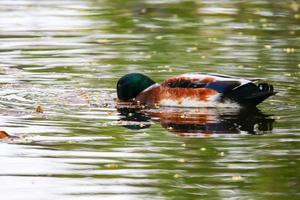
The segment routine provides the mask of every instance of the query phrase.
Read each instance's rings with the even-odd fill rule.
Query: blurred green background
[[[3,140],[0,144],[0,168],[1,196],[9,199],[136,199],[299,199],[300,160],[300,109],[299,87],[300,69],[300,1],[285,1],[258,0],[253,1],[233,0],[97,0],[15,0],[0,0],[0,128],[22,138],[13,140]],[[199,128],[204,132],[194,135],[181,135],[164,128],[157,120],[145,120],[146,127],[139,130],[128,129],[128,125],[140,126],[140,122],[126,120],[115,110],[115,84],[122,75],[131,72],[142,72],[159,82],[173,75],[189,72],[225,73],[229,75],[264,79],[272,84],[279,93],[259,106],[260,110],[274,122],[268,131],[257,130],[253,136],[232,123],[236,130],[227,129],[221,134],[202,134],[212,130],[205,123]],[[228,119],[213,113],[219,127]],[[41,105],[45,113],[34,113],[36,105]]]

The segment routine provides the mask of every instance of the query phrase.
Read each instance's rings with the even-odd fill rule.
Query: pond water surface
[[[257,0],[253,1],[189,0],[143,0],[139,1],[121,0],[58,0],[50,1],[18,0],[0,0],[0,129],[20,138],[1,139],[0,144],[0,193],[4,199],[28,199],[33,200],[50,199],[234,199],[300,199],[300,91],[299,87],[300,71],[300,1],[277,1]],[[264,79],[273,84],[278,94],[258,106],[258,110],[235,110],[207,108],[192,109],[159,108],[140,113],[123,115],[115,109],[116,92],[115,87],[118,78],[129,72],[142,72],[159,82],[173,75],[190,72],[220,73],[229,75]],[[36,112],[36,106],[41,106],[43,113]]]

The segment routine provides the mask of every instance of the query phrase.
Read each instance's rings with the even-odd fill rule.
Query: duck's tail
[[[251,82],[244,85],[238,87],[232,90],[226,94],[224,95],[225,99],[229,99],[234,101],[237,102],[243,106],[250,107],[254,107],[269,97],[276,94],[278,92],[274,92],[274,90],[273,85],[266,83],[255,84]]]

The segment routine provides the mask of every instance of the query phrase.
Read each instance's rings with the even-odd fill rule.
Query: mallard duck
[[[146,75],[139,73],[130,73],[120,78],[117,84],[117,94],[119,102],[133,102],[141,105],[154,106],[152,105],[165,106],[190,107],[204,107],[233,106],[254,107],[269,97],[275,94],[272,84],[262,83],[256,84],[257,79],[247,79],[218,74],[189,73],[175,76],[168,79],[159,84],[154,81]]]

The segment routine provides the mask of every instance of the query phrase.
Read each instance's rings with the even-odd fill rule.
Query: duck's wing
[[[161,83],[161,86],[165,87],[176,88],[202,88],[209,82],[211,82],[215,80],[209,76],[206,77],[201,75],[189,74],[183,74],[181,75],[175,76],[168,79]]]
[[[215,90],[220,93],[225,93],[234,89],[235,88],[247,83],[252,82],[249,80],[236,78],[229,76],[224,75],[208,74],[193,73],[189,74],[184,74],[169,78],[160,85],[164,87],[177,88],[206,88]]]

